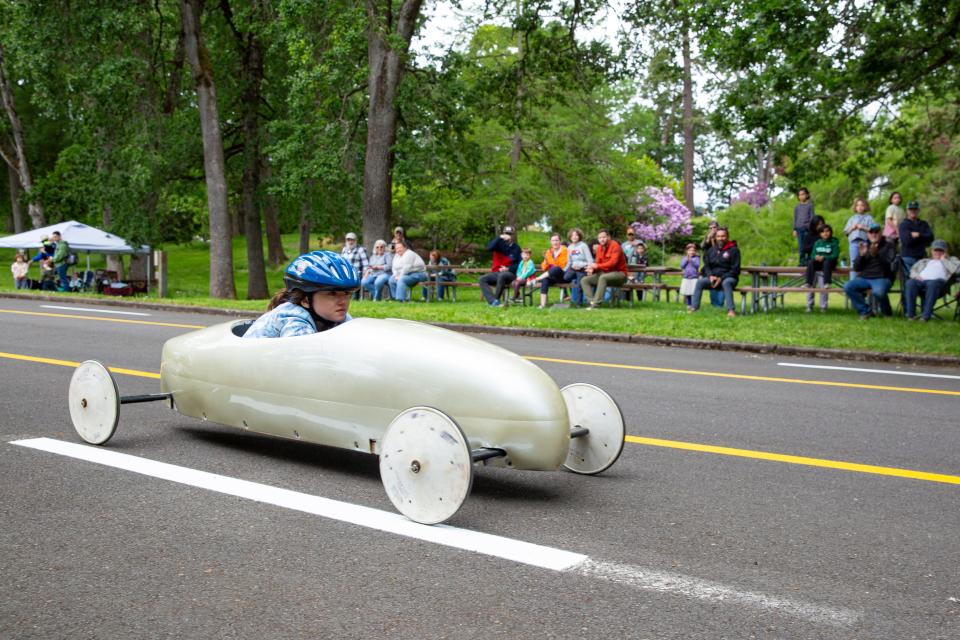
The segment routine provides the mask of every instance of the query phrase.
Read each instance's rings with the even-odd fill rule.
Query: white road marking
[[[11,444],[56,454],[260,502],[446,546],[510,560],[522,564],[604,580],[633,588],[715,602],[727,602],[773,613],[787,615],[815,623],[848,626],[856,623],[861,616],[857,611],[833,608],[754,592],[742,591],[719,583],[652,569],[593,560],[585,555],[499,536],[443,525],[428,526],[415,523],[397,514],[139,457],[100,448],[47,438],[15,440]]]
[[[955,379],[960,380],[960,376],[954,375],[923,373],[889,370],[862,368],[847,367],[820,365],[805,364],[778,362],[778,366],[801,368],[847,371],[909,376],[920,377],[950,379]]]
[[[100,313],[139,316],[150,316],[153,314],[147,313],[133,312],[125,311],[105,310],[89,308],[81,308],[73,306],[40,305],[39,305],[42,308],[76,311],[82,311]]]

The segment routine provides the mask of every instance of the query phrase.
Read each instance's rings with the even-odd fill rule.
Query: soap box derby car
[[[560,389],[544,371],[516,354],[469,336],[413,321],[356,318],[332,329],[311,335],[269,339],[242,339],[251,321],[226,322],[169,339],[162,349],[160,394],[121,397],[110,373],[99,361],[85,361],[73,372],[68,398],[72,423],[82,439],[95,445],[107,442],[117,429],[120,404],[161,400],[181,414],[263,434],[378,455],[382,483],[396,509],[415,522],[437,524],[454,515],[471,491],[474,465],[480,463],[527,470],[555,470],[562,466],[579,474],[596,474],[610,467],[621,454],[625,436],[623,417],[613,398],[597,387],[579,382]]]

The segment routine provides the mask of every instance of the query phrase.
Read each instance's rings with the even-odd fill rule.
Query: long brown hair
[[[286,302],[289,302],[296,305],[300,305],[303,300],[307,299],[310,295],[299,289],[294,288],[291,291],[284,287],[275,294],[268,304],[267,312]]]

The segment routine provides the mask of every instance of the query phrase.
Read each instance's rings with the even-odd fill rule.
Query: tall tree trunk
[[[247,299],[268,298],[269,294],[265,270],[260,205],[257,195],[259,185],[261,157],[259,135],[259,111],[263,72],[260,45],[255,36],[249,36],[244,63],[245,88],[242,99],[244,111],[243,131],[244,141],[244,167],[242,179],[242,203],[246,241],[248,268],[248,280]]]
[[[510,160],[511,194],[507,212],[507,224],[517,228],[518,213],[517,192],[518,188],[516,175],[523,147],[523,139],[520,124],[523,120],[523,108],[525,89],[525,63],[524,34],[521,30],[517,34],[518,63],[517,68],[517,87],[514,106],[515,126],[512,141]],[[517,7],[518,15],[522,10],[521,1],[517,0]]]
[[[694,211],[694,149],[695,142],[693,108],[693,96],[690,45],[690,34],[689,19],[685,14],[683,20],[682,52],[683,60],[683,167],[684,203],[690,211]]]
[[[24,225],[22,204],[21,203],[22,188],[20,184],[19,177],[15,170],[8,165],[7,167],[11,204],[13,228],[13,232],[18,234],[25,231]]]
[[[310,251],[310,204],[306,196],[301,207],[301,214],[299,224],[299,254],[302,255]]]
[[[11,124],[15,158],[8,158],[6,152],[2,155],[10,168],[17,172],[21,188],[29,196],[33,188],[31,175],[27,158],[22,124],[16,110],[12,88],[4,71],[5,63],[3,46],[0,42],[0,98]],[[30,200],[28,204],[28,213],[34,228],[42,227],[46,225],[45,217],[42,205],[38,202]]]
[[[210,58],[201,38],[200,17],[202,10],[202,0],[181,0],[185,52],[193,73],[199,107],[204,151],[204,164],[207,192],[210,238],[210,295],[214,298],[237,298],[233,275],[232,243],[223,147],[219,124],[217,97]]]
[[[392,0],[366,0],[368,23],[367,37],[368,47],[368,83],[369,91],[368,130],[364,171],[363,218],[363,236],[365,245],[369,245],[372,239],[386,237],[392,212],[392,174],[397,131],[398,111],[395,101],[402,74],[402,59],[408,50],[423,0],[404,0],[395,21],[392,9]],[[402,46],[398,49],[391,48],[390,42],[398,38]]]
[[[278,219],[278,211],[276,200],[272,194],[266,191],[263,195],[264,201],[264,217],[268,247],[267,258],[268,264],[273,267],[277,267],[287,262],[288,258],[284,252]],[[269,160],[261,154],[260,171],[260,186],[269,185],[272,175]]]

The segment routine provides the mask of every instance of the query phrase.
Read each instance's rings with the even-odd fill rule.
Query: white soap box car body
[[[481,463],[531,470],[554,470],[562,465],[577,473],[596,474],[614,464],[623,447],[623,418],[613,399],[597,387],[577,383],[561,390],[541,368],[510,352],[472,337],[417,322],[357,318],[328,331],[305,336],[270,339],[243,339],[249,321],[227,322],[172,338],[163,346],[160,395],[120,397],[107,369],[93,360],[80,365],[71,381],[70,409],[75,428],[84,440],[100,445],[116,431],[120,403],[165,400],[181,414],[250,431],[378,455],[385,491],[399,511],[415,521],[432,524],[451,518],[470,492],[474,464]]]

